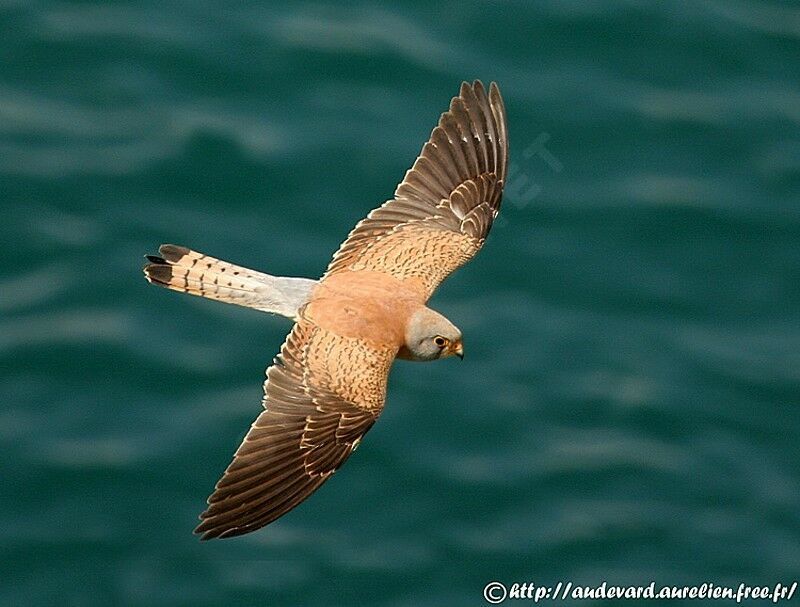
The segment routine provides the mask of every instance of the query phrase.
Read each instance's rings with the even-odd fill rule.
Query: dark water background
[[[0,453],[0,605],[483,605],[482,589],[488,580],[628,584],[772,584],[800,576],[800,5],[749,1],[432,3],[376,4],[172,2],[114,3],[22,2],[0,1]],[[463,78],[499,81],[508,109],[513,167],[503,213],[482,254],[445,284],[432,302],[466,333],[467,360],[394,367],[386,413],[338,476],[298,509],[262,532],[223,542],[201,543],[190,533],[207,495],[260,406],[262,374],[290,326],[282,319],[152,288],[141,277],[142,255],[169,241],[277,274],[317,276],[352,224],[391,194]]]

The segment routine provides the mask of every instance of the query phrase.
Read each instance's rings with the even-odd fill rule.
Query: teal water
[[[0,605],[483,605],[482,589],[489,580],[629,584],[776,584],[800,577],[800,8],[773,1],[475,3],[297,4],[186,2],[103,3],[17,2],[0,2],[0,365]],[[499,82],[508,108],[513,168],[502,215],[480,256],[445,283],[432,302],[465,331],[467,358],[426,365],[396,364],[384,415],[346,466],[310,500],[265,530],[231,541],[201,543],[190,533],[207,496],[260,406],[262,374],[290,326],[283,320],[150,287],[141,276],[142,255],[169,241],[273,273],[317,277],[352,224],[390,196],[463,78]]]

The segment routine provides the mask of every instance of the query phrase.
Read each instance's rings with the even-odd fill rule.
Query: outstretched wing
[[[341,466],[376,420],[383,406],[387,379],[394,352],[378,348],[362,340],[339,337],[302,318],[293,328],[274,363],[268,370],[265,385],[264,410],[255,421],[208,501],[209,506],[201,516],[202,521],[195,530],[204,539],[241,535],[257,529],[275,520],[302,502]]]
[[[490,84],[488,96],[480,80],[471,84],[463,83],[458,97],[453,98],[448,111],[443,114],[418,158],[396,190],[394,198],[372,212],[356,226],[334,256],[325,275],[347,270],[368,270],[379,271],[413,283],[428,297],[445,277],[474,256],[481,247],[499,210],[507,166],[508,148],[505,110],[499,90],[495,83]]]

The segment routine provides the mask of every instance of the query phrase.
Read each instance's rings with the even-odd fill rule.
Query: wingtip
[[[198,540],[202,542],[207,542],[218,538],[218,536],[211,534],[207,532],[199,532],[195,529],[194,534],[198,536]]]
[[[490,85],[488,98],[489,102],[496,114],[496,119],[503,132],[503,136],[507,139],[506,115],[505,104],[498,85],[494,81]]]
[[[200,521],[196,526],[193,531],[194,534],[199,536],[200,541],[209,541],[209,540],[225,538],[226,529],[214,525],[208,510],[204,510],[198,517]]]
[[[459,92],[459,96],[463,98],[465,95],[472,95],[479,94],[478,91],[484,90],[484,87],[482,81],[478,79],[476,79],[471,82],[467,81],[462,81]]]
[[[471,83],[467,81],[462,81],[459,92],[459,97],[464,98],[465,94],[469,95],[470,93],[474,95],[480,96],[482,93],[492,99],[496,98],[501,100],[501,95],[499,86],[496,81],[490,81],[488,88],[488,94],[486,88],[480,79],[476,79]]]
[[[206,525],[207,521],[201,514],[200,518],[201,522],[194,528],[193,533],[198,536],[200,541],[208,541],[217,537]]]
[[[205,527],[203,522],[194,529],[193,533],[199,536],[199,541],[206,542],[206,541],[227,539],[243,535],[254,530],[254,529],[235,527],[222,528]]]

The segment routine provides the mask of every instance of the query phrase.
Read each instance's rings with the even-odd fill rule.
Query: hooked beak
[[[463,361],[464,355],[463,343],[460,341],[454,343],[451,349],[452,354],[456,355]]]

